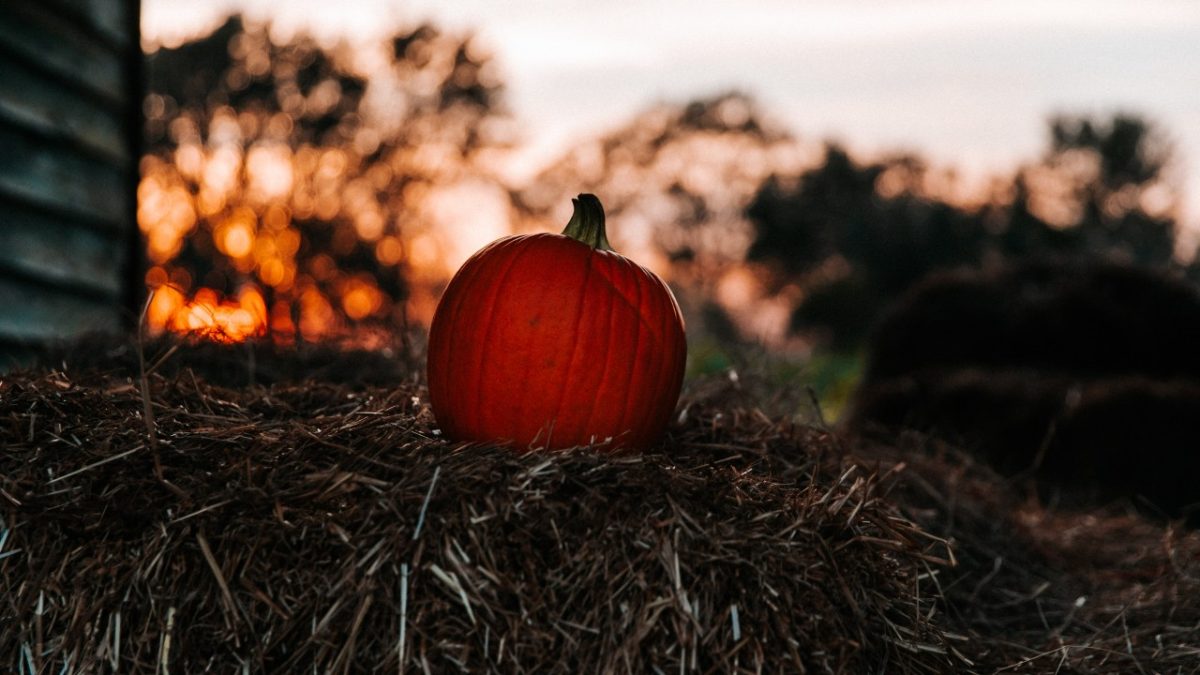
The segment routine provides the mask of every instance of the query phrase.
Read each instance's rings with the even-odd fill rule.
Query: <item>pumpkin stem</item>
[[[572,216],[562,233],[590,246],[595,249],[609,251],[614,251],[607,239],[605,227],[605,214],[600,200],[594,194],[581,194],[572,200],[574,211]]]

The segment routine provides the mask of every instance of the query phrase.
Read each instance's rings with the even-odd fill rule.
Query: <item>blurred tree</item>
[[[781,178],[773,175],[764,185],[748,208],[747,215],[757,226],[756,236],[747,253],[748,259],[771,261],[779,264],[787,276],[809,273],[817,265],[842,252],[843,244],[850,231],[862,231],[873,216],[876,179],[884,168],[880,165],[858,167],[844,150],[836,146],[828,146],[821,165],[802,174],[794,187],[786,186]]]
[[[265,289],[273,332],[319,338],[357,321],[400,321],[405,298],[415,291],[432,297],[445,274],[447,252],[431,234],[438,216],[430,207],[439,191],[463,184],[489,187],[507,209],[507,194],[490,170],[489,155],[506,146],[509,130],[501,103],[503,91],[490,60],[469,37],[446,34],[427,24],[398,33],[388,43],[370,48],[324,47],[302,34],[286,44],[276,43],[266,26],[250,27],[234,16],[212,33],[174,49],[160,49],[147,56],[147,148],[139,197],[141,226],[147,236],[152,284],[169,282],[187,292],[200,286],[228,293],[250,281]]]
[[[614,131],[578,145],[540,173],[520,195],[530,221],[540,227],[577,192],[593,192],[603,200],[610,221],[609,236],[617,250],[653,268],[671,282],[688,317],[690,337],[710,332],[715,339],[727,337],[733,323],[744,324],[746,316],[735,316],[732,324],[726,311],[753,312],[753,308],[713,303],[721,283],[729,272],[742,266],[754,232],[744,210],[761,184],[773,173],[795,173],[806,157],[794,138],[768,121],[753,98],[734,92],[693,101],[683,105],[661,104],[648,109]]]
[[[1009,228],[1011,239],[1034,238],[1058,252],[1074,255],[1110,257],[1141,265],[1169,265],[1173,259],[1177,226],[1178,197],[1165,176],[1172,159],[1172,148],[1162,133],[1145,119],[1119,113],[1108,120],[1061,116],[1050,121],[1050,145],[1045,157],[1035,165],[1025,167],[1018,173]]]
[[[695,269],[698,277],[711,277],[711,273],[729,263],[742,260],[751,230],[741,211],[759,184],[771,173],[781,149],[791,145],[790,136],[766,123],[755,102],[742,94],[730,93],[677,106],[664,104],[649,109],[615,131],[580,145],[542,171],[520,195],[532,214],[542,214],[565,203],[566,197],[585,190],[601,196],[612,225],[610,235],[616,243],[643,253],[665,256],[677,274]]]
[[[1048,257],[1118,259],[1144,266],[1171,266],[1175,247],[1177,201],[1165,175],[1171,156],[1170,147],[1147,121],[1121,114],[1108,121],[1063,117],[1050,121],[1051,148],[1039,163],[1022,168],[1003,192],[1008,197],[976,208],[959,206],[928,188],[928,172],[920,158],[903,155],[860,165],[837,145],[828,147],[822,163],[794,178],[775,176],[765,182],[746,211],[755,228],[747,259],[768,265],[773,272],[772,291],[798,284],[801,296],[791,319],[791,330],[812,336],[838,351],[858,348],[883,308],[915,282],[935,270],[980,266],[986,261]]]
[[[805,294],[791,318],[792,331],[814,333],[837,348],[851,348],[862,340],[881,307],[931,269],[979,264],[983,251],[984,231],[977,217],[928,194],[924,187],[927,169],[919,159],[906,155],[860,166],[839,146],[827,146],[824,161],[795,180],[792,188],[785,188],[780,177],[768,181],[747,210],[757,229],[757,235],[747,254],[750,260],[768,264],[773,271],[774,287],[798,282]]]

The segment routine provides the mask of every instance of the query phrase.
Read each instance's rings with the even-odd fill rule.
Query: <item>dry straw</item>
[[[399,360],[314,350],[281,354],[187,348],[151,345],[144,380],[129,348],[96,349],[59,368],[2,376],[0,393],[0,670],[19,673],[172,672],[595,673],[814,672],[1194,672],[1200,669],[1200,542],[1194,534],[1118,512],[1076,515],[1048,511],[956,453],[915,437],[873,446],[767,416],[744,390],[696,382],[663,446],[643,456],[582,450],[553,456],[450,444],[438,438],[417,376]]]

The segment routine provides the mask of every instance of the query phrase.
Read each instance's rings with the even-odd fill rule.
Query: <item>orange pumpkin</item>
[[[427,369],[431,402],[437,422],[447,437],[454,440],[511,443],[515,449],[558,448],[607,443],[609,447],[645,448],[659,440],[674,410],[680,392],[686,356],[684,322],[671,290],[654,273],[613,251],[606,238],[603,209],[597,197],[585,193],[573,201],[575,212],[562,234],[544,233],[504,237],[471,256],[451,280],[436,310],[430,331]]]

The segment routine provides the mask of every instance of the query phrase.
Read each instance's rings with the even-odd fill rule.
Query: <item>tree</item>
[[[763,181],[773,173],[792,172],[802,162],[803,151],[794,138],[770,123],[752,98],[735,91],[678,105],[665,103],[651,107],[610,133],[581,142],[535,177],[520,194],[529,221],[539,228],[552,219],[552,212],[580,192],[593,192],[603,200],[610,223],[609,236],[617,250],[651,267],[671,283],[689,319],[689,334],[694,338],[705,332],[727,336],[730,322],[724,311],[753,312],[753,307],[722,307],[712,301],[723,278],[742,266],[754,232],[744,210]]]
[[[204,287],[227,293],[251,283],[265,290],[271,329],[280,339],[295,334],[315,340],[357,322],[398,322],[406,301],[423,300],[422,310],[430,313],[438,284],[444,282],[446,252],[437,247],[435,216],[427,206],[438,191],[462,184],[490,185],[508,207],[507,193],[486,167],[487,154],[507,144],[501,85],[469,36],[448,35],[427,24],[399,33],[372,53],[382,65],[368,73],[354,64],[365,55],[344,45],[326,48],[304,34],[287,44],[273,42],[267,26],[248,27],[234,16],[214,32],[175,49],[159,49],[148,56],[147,149],[139,195],[139,222],[147,237],[152,284],[171,283],[184,292]]]
[[[861,165],[839,146],[828,146],[822,163],[798,176],[790,190],[779,177],[767,182],[747,211],[756,226],[756,237],[748,252],[749,260],[768,264],[774,272],[776,287],[798,282],[805,294],[792,316],[791,327],[793,331],[815,333],[836,348],[849,350],[862,340],[884,305],[931,269],[979,264],[983,251],[984,231],[978,218],[930,195],[922,187],[928,170],[918,158],[904,155]]]
[[[926,190],[927,169],[918,157],[902,155],[863,165],[838,146],[828,146],[823,162],[795,178],[776,176],[765,182],[746,211],[754,227],[754,239],[747,252],[749,261],[767,264],[774,272],[775,290],[792,283],[802,289],[790,324],[793,331],[811,335],[837,350],[853,350],[861,344],[885,306],[923,277],[937,270],[981,266],[985,260],[1012,261],[1052,257],[1063,259],[1116,259],[1147,267],[1172,266],[1176,231],[1174,195],[1164,175],[1171,158],[1170,147],[1147,121],[1120,114],[1108,121],[1062,117],[1050,121],[1050,147],[1042,161],[1022,168],[1001,193],[1009,196],[977,208],[961,207]]]
[[[1147,120],[1127,114],[1117,114],[1108,120],[1063,116],[1051,119],[1049,151],[1039,163],[1021,169],[1015,181],[1022,187],[1016,191],[1012,206],[1014,218],[1009,227],[1015,232],[1037,230],[1039,226],[1025,216],[1032,215],[1046,227],[1058,231],[1058,237],[1040,236],[1055,249],[1076,256],[1114,257],[1140,265],[1170,265],[1175,251],[1177,197],[1165,174],[1172,161],[1172,150],[1162,133]]]

